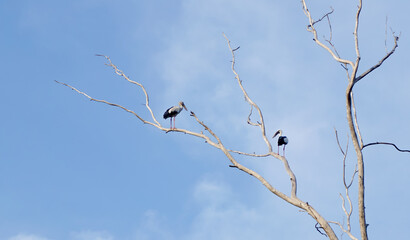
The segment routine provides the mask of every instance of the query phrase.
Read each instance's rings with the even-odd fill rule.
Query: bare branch
[[[361,148],[363,145],[363,140],[362,138],[360,129],[358,124],[357,117],[356,109],[355,104],[353,93],[353,91],[351,91],[351,97],[352,109],[354,118],[352,119],[354,119],[354,123],[356,130],[358,138],[360,145]]]
[[[320,226],[319,223],[316,223],[315,226],[316,230],[322,235],[326,236],[326,237],[328,236],[319,229],[323,229],[324,228]]]
[[[332,27],[329,15],[331,13],[333,13],[333,9],[332,7],[332,12],[329,13],[324,16],[326,16],[329,28],[329,39],[325,39],[325,40],[332,48],[337,57],[341,58],[335,46],[332,41],[333,34]],[[348,65],[345,63],[341,63],[341,67],[346,71],[348,76],[349,76],[348,69]]]
[[[388,54],[387,45],[387,30],[388,22],[388,18],[386,15],[385,24],[385,50],[386,54]]]
[[[150,112],[151,116],[155,123],[159,126],[161,126],[161,125],[156,119],[154,115],[152,110],[149,105],[149,97],[147,92],[144,86],[140,83],[132,80],[124,74],[122,70],[118,69],[116,65],[113,64],[109,56],[101,55],[97,54],[96,56],[100,56],[105,58],[108,62],[109,63],[105,65],[112,67],[117,75],[121,76],[129,82],[138,86],[139,86],[144,93],[145,97],[145,105],[149,112]]]
[[[346,156],[346,155],[341,146],[339,140],[338,136],[338,132],[337,132],[336,128],[334,128],[336,140],[337,140],[337,143],[340,150],[343,155]]]
[[[397,150],[401,152],[410,152],[410,150],[405,150],[398,148],[395,144],[386,142],[375,142],[373,143],[369,143],[364,145],[362,148],[363,150],[366,147],[370,146],[375,145],[381,144],[394,146],[396,149]]]
[[[361,235],[362,240],[368,240],[366,217],[365,212],[365,190],[364,165],[363,154],[360,145],[359,140],[354,122],[353,112],[352,105],[352,91],[355,84],[355,80],[361,58],[360,55],[358,37],[358,30],[360,15],[362,7],[362,0],[359,0],[359,3],[356,15],[354,34],[354,38],[356,54],[356,60],[352,70],[351,78],[350,79],[346,91],[346,104],[347,116],[349,128],[356,154],[357,158],[358,174],[358,207],[359,223]]]
[[[341,148],[336,129],[335,128],[335,133],[337,142],[340,149],[343,155],[343,185],[344,183],[346,197],[348,201],[349,205],[349,211],[347,211],[345,204],[345,200],[341,194],[340,195],[340,196],[342,200],[342,208],[347,218],[347,230],[343,230],[346,232],[350,232],[351,230],[351,222],[350,220],[353,209],[353,207],[351,199],[349,195],[349,189],[351,186],[353,182],[355,176],[357,172],[357,165],[352,176],[351,180],[349,184],[346,183],[346,159],[348,150],[349,142],[349,136],[346,145],[346,149],[344,152],[342,148]]]
[[[244,96],[246,101],[251,105],[251,112],[248,117],[248,123],[254,126],[259,126],[261,130],[262,137],[264,140],[268,148],[268,152],[272,152],[272,146],[268,139],[266,135],[265,125],[263,116],[262,112],[259,107],[255,102],[253,102],[244,88],[242,84],[242,81],[239,76],[235,69],[235,56],[234,49],[235,51],[239,48],[232,49],[229,38],[224,34],[223,35],[226,40],[232,55],[232,64],[231,68],[233,73],[234,73],[236,79]],[[257,124],[253,123],[250,121],[250,117],[252,113],[252,108],[256,109],[259,115],[259,120]]]
[[[251,121],[251,117],[253,108],[252,104],[251,107],[250,112],[247,119],[247,123],[253,126],[260,126],[260,123],[255,123]]]
[[[309,27],[313,26],[317,23],[323,20],[325,17],[328,18],[329,21],[329,15],[333,13],[334,11],[335,10],[331,7],[330,6],[331,10],[331,11],[327,13],[319,19],[313,22],[311,26],[307,26]]]
[[[348,234],[349,237],[353,240],[358,240],[357,238],[353,236],[351,232],[345,229],[344,228],[339,222],[333,221],[329,221],[329,223],[335,224],[339,226],[341,230],[347,234]]]
[[[205,142],[212,146],[216,147],[217,148],[221,148],[207,136],[202,133],[198,133],[183,129],[173,129],[165,128],[152,122],[146,120],[133,111],[121,105],[109,102],[105,100],[101,100],[93,98],[87,94],[70,85],[55,80],[55,82],[70,88],[80,94],[86,97],[92,101],[98,102],[123,109],[123,110],[132,114],[144,123],[155,127],[167,133],[170,132],[179,132],[191,135],[197,137],[205,139]]]
[[[384,61],[388,59],[395,51],[398,46],[399,36],[395,36],[393,32],[394,45],[392,49],[376,64],[363,73],[358,77],[357,76],[354,80],[354,83],[356,83],[362,79],[370,73],[382,65]]]
[[[348,139],[349,141],[349,137],[347,140],[346,147],[346,151],[343,158],[343,182],[346,189],[348,189],[349,188],[351,184],[351,182],[349,186],[347,186],[346,181],[346,160],[348,149],[349,143]]]
[[[63,85],[68,87],[80,94],[86,97],[92,101],[103,103],[107,104],[108,105],[120,108],[134,115],[135,116],[144,123],[147,124],[149,124],[156,127],[160,127],[160,126],[153,123],[145,120],[133,111],[126,108],[118,104],[113,103],[105,101],[106,100],[101,100],[93,98],[87,94],[79,90],[72,86],[65,83],[60,82],[56,80],[54,81],[56,82]]]
[[[359,0],[359,3],[358,8],[356,14],[355,26],[354,31],[355,46],[356,54],[357,59],[356,62],[355,66],[357,67],[361,57],[360,58],[359,44],[358,35],[358,31],[360,15],[362,8],[362,0]]]
[[[267,157],[272,155],[270,153],[262,154],[258,154],[252,153],[254,154],[248,153],[247,153],[239,151],[227,149],[229,152],[236,153],[242,155],[254,157]]]
[[[326,17],[328,22],[329,28],[329,32],[330,34],[329,38],[329,42],[332,42],[332,33],[333,35],[332,31],[332,27],[329,15],[327,13]],[[336,52],[338,51],[335,51],[338,56],[340,55]],[[332,10],[333,13],[333,8],[331,8]],[[334,48],[334,47],[332,44],[333,48]]]
[[[304,12],[308,19],[309,23],[309,24],[307,27],[307,31],[311,32],[313,35],[314,39],[313,39],[319,46],[323,48],[330,53],[333,58],[338,62],[349,65],[353,67],[355,67],[354,66],[353,62],[341,58],[327,46],[321,42],[318,38],[318,35],[316,30],[314,26],[314,24],[318,22],[319,21],[314,21],[308,8],[305,0],[302,0],[302,7]]]

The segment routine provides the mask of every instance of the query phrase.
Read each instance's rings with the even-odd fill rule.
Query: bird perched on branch
[[[170,129],[175,129],[175,118],[182,110],[183,109],[188,110],[183,102],[179,102],[179,105],[177,106],[170,107],[170,108],[166,110],[163,116],[164,119],[170,118]],[[172,119],[174,119],[174,127],[172,127]]]
[[[282,136],[282,130],[278,130],[273,136],[272,138],[277,137],[275,136],[279,135],[278,142],[278,155],[279,153],[279,146],[283,145],[283,156],[285,156],[285,147],[288,143],[288,138],[286,136]]]

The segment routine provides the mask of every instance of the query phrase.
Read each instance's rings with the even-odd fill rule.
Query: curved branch
[[[149,105],[149,97],[147,92],[144,86],[140,83],[132,80],[124,74],[122,70],[118,69],[116,65],[113,64],[109,56],[102,55],[98,54],[96,54],[96,56],[100,56],[105,58],[108,62],[109,63],[105,65],[112,67],[117,75],[121,76],[129,82],[138,86],[139,86],[144,93],[145,97],[145,105],[149,112],[150,112],[151,116],[155,123],[159,126],[161,126],[161,125],[156,119],[154,115],[152,110]]]
[[[133,111],[121,105],[109,102],[105,100],[102,100],[96,99],[68,84],[60,82],[56,80],[54,81],[69,88],[86,97],[92,101],[103,103],[112,106],[120,108],[127,112],[132,114],[145,124],[148,124],[157,128],[162,131],[166,133],[171,132],[179,132],[183,133],[197,137],[202,138],[209,144],[214,147],[219,148],[221,148],[216,143],[212,141],[209,137],[202,133],[198,133],[183,129],[175,129],[165,128],[160,125],[154,123],[146,120]]]
[[[135,112],[124,107],[118,104],[113,103],[103,100],[96,99],[83,92],[68,84],[60,82],[56,80],[55,81],[55,82],[70,88],[80,94],[86,97],[91,101],[93,101],[107,104],[108,105],[120,108],[134,115],[135,116],[144,123],[147,124],[149,124],[156,127],[160,127],[160,126],[148,121],[147,121],[141,117],[136,113]]]
[[[319,46],[323,48],[328,52],[329,52],[334,59],[338,62],[344,64],[350,65],[351,67],[355,67],[354,66],[353,62],[345,59],[340,58],[340,57],[327,46],[321,42],[318,38],[317,32],[314,26],[314,24],[318,22],[319,21],[314,21],[312,18],[310,11],[309,11],[305,0],[302,0],[302,7],[304,12],[308,19],[309,23],[309,24],[307,27],[307,31],[311,32],[313,35],[314,39],[313,39]]]
[[[401,152],[409,152],[410,154],[410,150],[405,150],[404,148],[404,150],[397,147],[395,144],[386,142],[375,142],[373,143],[369,143],[364,145],[362,148],[363,150],[366,147],[373,145],[383,144],[386,145],[390,145],[396,148],[396,150],[397,150]]]
[[[351,232],[345,229],[344,228],[340,223],[340,222],[333,221],[329,221],[329,223],[335,224],[339,226],[341,230],[347,234],[348,234],[349,237],[353,240],[358,240],[357,238],[353,236]]]
[[[248,154],[238,151],[228,150],[223,144],[220,138],[203,122],[191,110],[191,114],[195,119],[212,137],[216,139],[216,142],[202,132],[198,133],[183,129],[171,129],[162,127],[157,121],[152,111],[149,106],[149,101],[148,94],[142,84],[131,80],[120,70],[114,65],[108,57],[104,56],[109,62],[108,66],[110,66],[114,69],[115,73],[123,77],[128,81],[141,87],[146,97],[146,107],[150,112],[154,122],[147,121],[134,111],[120,105],[103,100],[96,99],[70,85],[56,81],[58,83],[70,88],[80,94],[86,97],[92,101],[98,102],[123,109],[125,111],[134,115],[141,121],[167,133],[170,132],[179,132],[204,139],[207,144],[219,149],[223,152],[233,165],[229,165],[245,172],[259,180],[269,191],[285,201],[295,206],[304,210],[318,222],[325,231],[330,239],[338,239],[329,224],[312,206],[298,198],[296,194],[297,186],[296,178],[285,157],[272,152],[272,147],[266,136],[265,127],[262,113],[258,106],[250,99],[242,85],[239,77],[234,68],[234,60],[233,62],[232,69],[244,94],[247,101],[258,111],[260,118],[260,124],[258,121],[258,126],[261,128],[263,136],[269,148],[269,153],[264,155]],[[289,176],[292,184],[291,197],[285,194],[274,187],[264,178],[258,173],[238,163],[236,159],[232,157],[231,152],[251,156],[264,157],[269,155],[282,161]],[[236,49],[231,49],[232,54]],[[229,47],[230,47],[229,40],[227,39]]]
[[[359,63],[361,57],[360,56],[359,46],[358,33],[358,29],[359,25],[360,15],[362,8],[362,0],[359,0],[359,3],[358,8],[356,13],[355,24],[354,33],[356,56],[357,57],[356,64],[354,65],[358,65],[358,61]]]
[[[223,35],[227,42],[230,51],[232,55],[232,63],[231,67],[232,71],[234,74],[237,81],[244,96],[246,101],[251,105],[251,111],[249,115],[248,114],[248,118],[247,122],[252,125],[255,126],[259,126],[261,130],[262,136],[268,148],[268,152],[272,152],[272,146],[268,139],[266,135],[265,125],[263,115],[261,110],[257,104],[253,102],[244,88],[242,84],[242,81],[239,76],[235,69],[235,51],[239,49],[239,47],[234,49],[232,49],[230,42],[230,41],[224,33]],[[256,109],[259,115],[260,121],[259,121],[255,124],[250,121],[250,117],[252,113],[252,108]]]

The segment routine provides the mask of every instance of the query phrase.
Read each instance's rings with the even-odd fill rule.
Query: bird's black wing
[[[171,115],[169,112],[170,109],[174,107],[171,107],[167,109],[163,115],[163,118],[166,119],[172,116]]]

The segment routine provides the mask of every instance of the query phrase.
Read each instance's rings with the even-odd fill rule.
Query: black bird
[[[288,138],[286,136],[282,136],[282,130],[278,130],[274,135],[272,138],[276,137],[279,133],[278,144],[278,155],[279,153],[279,146],[284,145],[283,148],[283,156],[285,156],[285,147],[288,143]]]
[[[170,129],[176,129],[175,128],[175,117],[181,112],[183,108],[186,110],[188,110],[183,102],[179,102],[179,105],[177,106],[170,107],[170,108],[166,110],[163,116],[164,119],[170,118]],[[174,119],[174,127],[172,128],[172,119]]]

